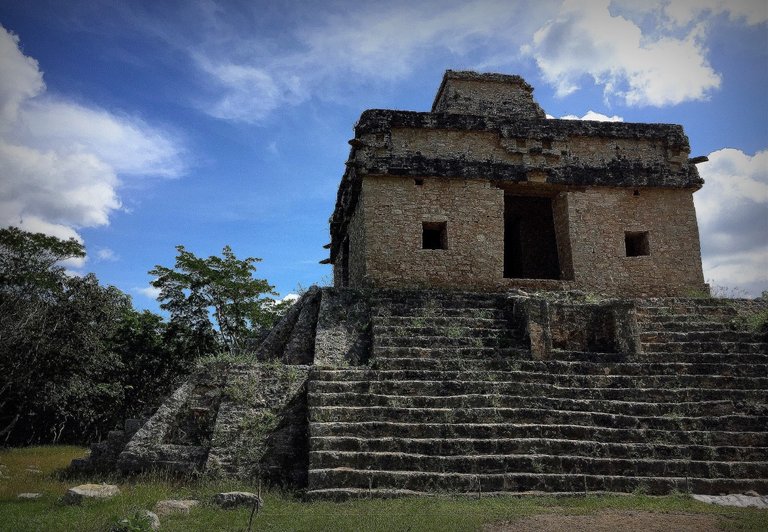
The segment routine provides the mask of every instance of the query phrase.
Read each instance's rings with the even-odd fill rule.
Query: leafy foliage
[[[0,230],[0,442],[16,444],[60,442],[85,442],[96,439],[128,417],[137,417],[160,402],[194,367],[197,360],[226,349],[229,356],[242,356],[249,342],[267,329],[288,305],[277,305],[268,296],[274,295],[268,281],[252,278],[257,259],[238,260],[228,246],[221,257],[198,258],[180,246],[175,269],[158,266],[151,272],[158,277],[153,284],[161,289],[162,307],[171,313],[170,322],[151,312],[134,310],[130,297],[113,286],[102,286],[93,274],[80,277],[67,274],[61,262],[86,255],[81,243],[9,227]]]
[[[120,367],[119,359],[109,350],[109,339],[123,311],[130,307],[130,298],[113,287],[101,287],[93,275],[82,277],[68,276],[57,261],[85,255],[82,246],[74,240],[64,241],[44,235],[27,233],[15,228],[0,229],[0,437],[14,441],[58,441],[66,431],[87,432],[108,414],[110,404],[121,399],[122,391],[116,372]]]
[[[0,439],[10,443],[54,442],[60,441],[81,442],[97,438],[125,417],[136,415],[168,393],[178,377],[190,371],[195,354],[189,348],[195,336],[180,328],[164,323],[161,317],[148,312],[140,313],[132,309],[130,297],[113,286],[101,286],[93,274],[82,277],[67,275],[60,261],[85,255],[82,245],[73,240],[65,241],[41,234],[28,233],[12,227],[0,230]]]
[[[275,304],[273,287],[265,280],[252,277],[256,270],[255,264],[261,260],[257,258],[238,259],[228,245],[223,248],[222,256],[198,257],[181,246],[177,246],[178,253],[174,268],[170,268],[159,265],[149,272],[157,278],[151,284],[160,290],[161,308],[170,312],[172,324],[179,324],[196,333],[205,345],[207,338],[213,338],[215,343],[231,354],[241,353],[247,349],[249,341],[271,326],[284,310],[284,306]],[[211,324],[211,316],[215,324]]]

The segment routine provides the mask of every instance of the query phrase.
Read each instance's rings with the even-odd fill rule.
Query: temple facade
[[[512,289],[576,289],[603,294],[639,297],[688,295],[708,290],[702,275],[699,236],[692,194],[703,185],[695,165],[706,158],[689,159],[690,145],[681,125],[548,119],[532,95],[534,89],[519,76],[446,71],[430,112],[366,110],[357,123],[331,223],[330,259],[336,287],[433,288],[492,291]]]

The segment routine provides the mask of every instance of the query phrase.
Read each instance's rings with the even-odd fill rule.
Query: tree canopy
[[[220,256],[200,258],[180,247],[174,268],[156,266],[150,273],[156,276],[153,285],[160,289],[161,307],[170,313],[170,321],[152,312],[134,310],[130,297],[115,287],[101,285],[95,275],[76,276],[67,272],[61,261],[86,256],[81,243],[9,227],[0,229],[0,442],[16,444],[62,442],[82,443],[99,438],[127,417],[139,417],[147,408],[154,407],[191,371],[197,359],[223,349],[231,353],[247,352],[250,341],[259,337],[289,304],[275,305],[273,288],[266,280],[254,278],[256,258],[238,259],[227,245]]]
[[[160,290],[161,308],[170,312],[171,323],[179,323],[202,335],[211,335],[222,348],[231,353],[241,353],[247,350],[249,340],[271,326],[285,307],[277,304],[271,296],[277,295],[267,280],[255,278],[256,265],[261,259],[250,257],[239,260],[228,245],[224,247],[221,256],[198,257],[180,245],[176,248],[178,252],[173,269],[159,265],[148,272],[156,277],[151,284]]]
[[[137,415],[150,404],[155,404],[172,389],[177,378],[188,373],[196,356],[190,346],[197,345],[187,331],[177,326],[171,327],[158,316],[149,312],[140,313],[133,309],[130,297],[113,286],[102,286],[94,275],[76,276],[67,273],[60,261],[86,255],[83,246],[74,240],[66,240],[9,227],[0,229],[0,441],[12,443],[84,442],[99,437],[125,417]]]

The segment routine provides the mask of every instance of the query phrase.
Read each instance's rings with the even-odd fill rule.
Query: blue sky
[[[330,267],[317,264],[327,256],[328,226],[355,119],[368,107],[428,111],[445,68],[520,74],[535,87],[535,97],[550,116],[683,124],[691,141],[692,155],[709,155],[710,162],[698,166],[707,183],[696,195],[706,280],[757,295],[768,287],[768,3],[763,0],[580,1],[284,2],[191,0],[162,2],[0,0],[0,223],[82,240],[88,249],[88,259],[69,265],[74,272],[89,272],[131,294],[137,307],[157,310],[146,272],[156,264],[172,265],[178,243],[199,255],[217,254],[228,243],[238,256],[260,256],[258,275],[269,279],[283,295],[330,278]]]

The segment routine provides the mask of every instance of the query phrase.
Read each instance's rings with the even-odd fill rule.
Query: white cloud
[[[282,298],[276,301],[278,303],[289,301],[293,302],[299,299],[301,295],[294,293],[291,293],[287,294]]]
[[[31,231],[38,231],[64,238],[73,237],[81,241],[77,231],[81,228],[107,225],[111,214],[122,206],[117,192],[123,178],[141,176],[177,176],[182,170],[179,144],[167,134],[135,118],[115,114],[47,95],[37,62],[20,51],[18,38],[0,25],[0,114],[0,225],[15,225]]]
[[[592,121],[613,122],[623,122],[624,118],[617,115],[609,116],[590,110],[586,114],[580,117],[573,115],[566,115],[561,117],[561,119],[574,120],[588,120]]]
[[[152,286],[148,286],[141,288],[134,288],[134,292],[138,293],[150,299],[157,300],[160,295],[160,289]]]
[[[0,128],[4,128],[15,120],[19,107],[24,100],[34,97],[44,90],[44,84],[42,78],[42,74],[38,69],[38,64],[34,59],[23,55],[19,50],[19,38],[15,35],[9,33],[0,25],[0,58],[3,74],[0,78]]]
[[[700,173],[705,180],[703,188],[694,195],[702,243],[702,255],[705,278],[716,285],[747,290],[753,297],[768,288],[768,148],[751,156],[735,149],[723,149],[709,154],[709,162],[698,165]]]
[[[609,11],[610,0],[596,0],[586,3],[575,0],[565,0],[559,14],[535,32],[532,44],[523,49],[536,60],[546,81],[554,85],[559,96],[565,96],[577,90],[584,76],[591,77],[595,83],[603,86],[606,97],[618,97],[630,105],[672,105],[691,100],[701,100],[720,85],[720,77],[708,63],[704,43],[704,24],[696,25],[684,36],[665,35],[656,37],[644,34],[636,23],[622,16],[613,16]]]
[[[280,46],[258,32],[238,33],[233,22],[224,18],[226,12],[204,9],[199,16],[207,21],[203,30],[206,36],[193,43],[185,42],[182,46],[212,83],[212,99],[200,105],[201,110],[216,117],[237,121],[254,122],[261,120],[282,106],[300,103],[314,96],[325,99],[345,99],[352,90],[374,83],[384,84],[404,78],[435,53],[449,54],[454,60],[445,66],[466,65],[466,58],[472,51],[485,50],[484,58],[494,58],[493,63],[509,65],[515,60],[519,46],[559,3],[555,0],[535,1],[476,0],[472,1],[445,0],[440,2],[357,3],[353,5],[329,4],[310,17],[285,21],[286,30],[279,40]],[[167,38],[173,42],[185,39],[174,34]]]
[[[663,4],[663,13],[674,23],[678,25],[687,25],[699,18],[704,14],[714,15],[727,14],[732,21],[743,20],[750,25],[755,25],[768,21],[768,4],[763,0],[674,0]]]
[[[103,261],[115,261],[119,260],[119,256],[110,248],[99,248],[96,252],[96,256],[98,260]]]

